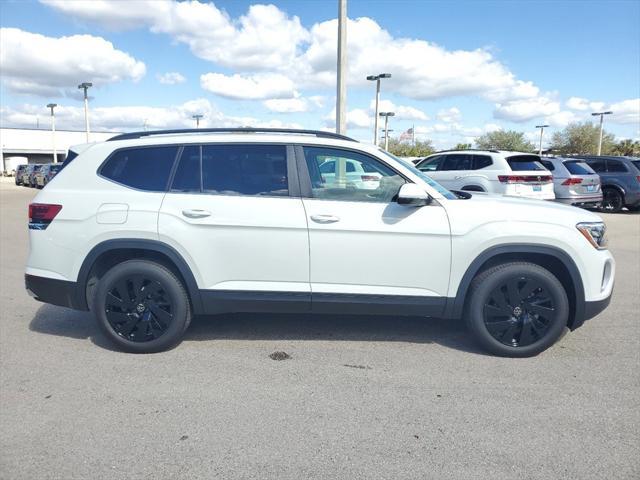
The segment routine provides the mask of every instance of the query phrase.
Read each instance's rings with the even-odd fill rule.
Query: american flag
[[[402,133],[400,137],[400,141],[407,140],[412,140],[413,138],[414,131],[413,127],[411,128],[410,128],[406,131]]]

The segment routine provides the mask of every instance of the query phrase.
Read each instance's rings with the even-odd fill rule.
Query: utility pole
[[[55,132],[56,134],[55,125],[55,118],[54,109],[58,105],[54,103],[51,103],[47,104],[47,108],[49,108],[51,112],[51,122],[52,136],[53,158],[53,163],[57,163],[57,154],[56,147]]]
[[[604,112],[596,112],[592,113],[592,116],[600,116],[600,126],[599,139],[597,155],[600,156],[601,154],[602,147],[603,131],[603,121],[604,115],[608,115],[614,113],[611,111],[606,111]]]
[[[194,114],[196,115],[192,115],[192,118],[196,120],[196,128],[199,128],[200,121],[203,117],[203,115],[201,114]]]
[[[84,104],[85,122],[86,138],[86,142],[89,143],[90,129],[89,118],[89,114],[88,97],[87,92],[89,87],[93,87],[91,82],[84,82],[78,85],[78,89],[84,89]]]
[[[382,74],[366,76],[366,79],[370,81],[376,81],[376,92],[375,105],[374,128],[374,145],[378,146],[378,121],[379,111],[380,89],[380,79],[385,78],[391,78],[392,75],[388,73],[380,73]]]
[[[389,151],[388,150],[388,134],[389,130],[388,127],[388,123],[389,117],[391,117],[395,115],[395,113],[393,112],[380,112],[379,115],[380,116],[385,118],[385,124],[384,128],[385,134],[385,150]]]
[[[339,7],[338,18],[338,34],[337,57],[337,83],[336,106],[336,133],[342,134],[346,134],[346,70],[347,54],[346,47],[347,25],[347,0],[338,0]]]
[[[548,125],[544,124],[546,125],[539,125],[535,127],[540,129],[539,151],[539,156],[542,156],[542,145],[544,128],[546,128],[550,126]]]

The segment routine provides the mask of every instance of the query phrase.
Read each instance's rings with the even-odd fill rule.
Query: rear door
[[[458,190],[462,189],[469,174],[473,173],[472,170],[472,155],[468,154],[448,154],[440,165],[438,171],[438,175],[435,179],[444,186],[449,189]]]
[[[396,313],[402,308],[415,308],[411,313],[429,315],[442,306],[447,294],[451,253],[449,224],[444,208],[437,203],[422,207],[411,207],[400,205],[394,201],[398,190],[406,180],[380,160],[360,152],[340,148],[310,146],[296,148],[303,198],[309,229],[312,300],[314,312],[346,311],[340,305],[344,302],[383,309],[388,308],[390,313]],[[330,184],[325,181],[320,170],[323,158],[328,156],[343,162],[357,162],[367,172],[375,172],[381,177],[377,189],[358,188],[337,182]]]
[[[267,301],[271,309],[298,310],[305,305],[309,306],[310,295],[309,276],[309,247],[306,218],[295,171],[291,166],[293,159],[292,148],[281,144],[212,144],[184,146],[169,191],[165,197],[160,210],[158,226],[160,239],[176,248],[189,263],[194,272],[207,310],[227,300],[239,311],[264,310]]]

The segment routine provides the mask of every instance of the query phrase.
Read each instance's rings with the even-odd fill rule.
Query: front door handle
[[[188,218],[195,219],[203,218],[211,216],[211,212],[205,210],[197,209],[188,209],[182,211],[182,215]]]
[[[312,215],[311,218],[314,222],[323,224],[334,223],[340,221],[339,217],[332,215]]]

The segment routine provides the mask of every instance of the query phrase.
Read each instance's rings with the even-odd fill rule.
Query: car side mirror
[[[401,205],[412,206],[424,206],[430,204],[432,199],[421,187],[413,183],[405,183],[400,188],[397,197],[397,203]]]

